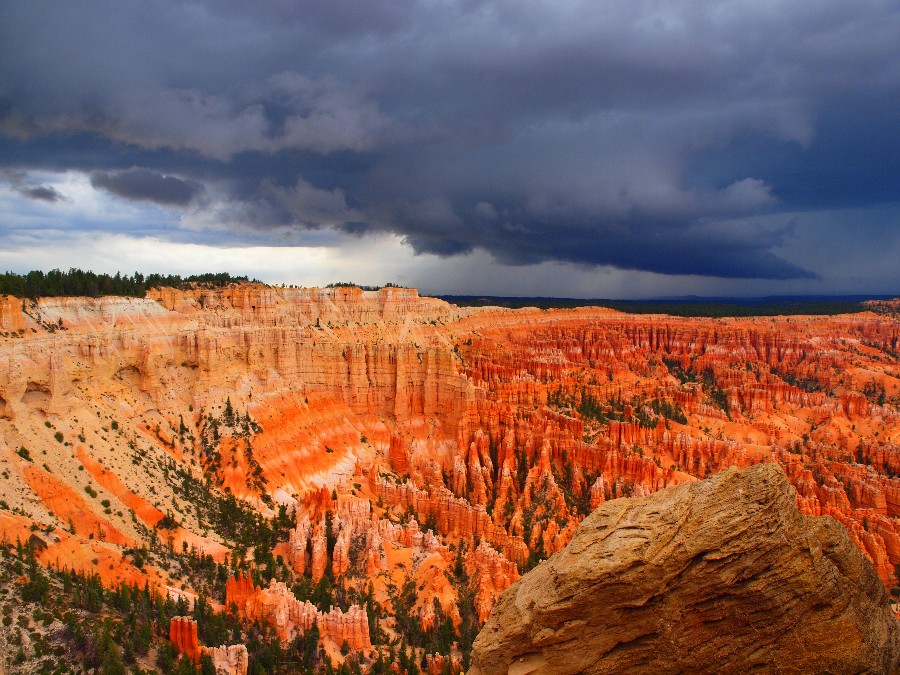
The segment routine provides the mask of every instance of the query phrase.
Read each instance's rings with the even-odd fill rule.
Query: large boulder
[[[872,565],[852,543],[844,528],[830,517],[806,517],[797,510],[794,491],[778,465],[764,464],[741,470],[731,469],[706,480],[670,488],[643,498],[608,501],[583,521],[569,545],[520,579],[505,592],[474,644],[470,675],[545,673],[702,672],[896,672],[900,663],[900,624],[892,613],[887,595]]]

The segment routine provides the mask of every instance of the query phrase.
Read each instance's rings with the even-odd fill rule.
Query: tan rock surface
[[[742,470],[730,469],[708,480],[677,486],[640,499],[620,499],[606,503],[583,522],[568,547],[534,569],[506,592],[476,640],[470,673],[485,675],[495,673],[746,672],[756,669],[768,672],[895,672],[900,664],[900,629],[876,572],[835,520],[802,516],[795,505],[795,492],[778,466],[769,464]]]

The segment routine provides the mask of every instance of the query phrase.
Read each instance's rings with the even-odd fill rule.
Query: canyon
[[[687,485],[735,467],[777,464],[792,487],[791,499],[801,514],[834,518],[886,591],[897,588],[900,546],[900,320],[889,302],[858,314],[715,319],[626,314],[600,307],[554,310],[458,307],[405,288],[285,288],[241,283],[223,288],[154,289],[144,298],[0,298],[0,535],[7,543],[40,537],[39,562],[98,575],[104,585],[137,584],[191,607],[200,598],[248,625],[263,624],[287,644],[317,629],[319,649],[336,663],[354,659],[364,669],[389,656],[390,642],[432,673],[467,670],[472,642],[506,590],[541,561],[568,547],[592,511],[643,500],[664,488],[689,489]],[[208,649],[220,672],[243,672],[252,658],[223,643],[202,646],[187,618],[172,629],[172,644],[195,659]],[[279,525],[271,542],[239,541],[209,504]],[[209,577],[184,571],[198,560],[221,572]]]

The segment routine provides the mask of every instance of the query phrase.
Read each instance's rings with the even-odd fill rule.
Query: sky
[[[810,294],[900,294],[900,5],[894,0],[602,0],[284,0],[104,1],[6,0],[0,4],[0,270],[68,268],[189,274],[221,270],[274,282],[317,286],[336,281],[410,284],[430,293],[617,298]]]

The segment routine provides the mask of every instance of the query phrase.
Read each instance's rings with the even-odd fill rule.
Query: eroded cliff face
[[[799,672],[895,672],[900,665],[900,624],[891,612],[887,595],[872,566],[851,542],[845,529],[832,519],[806,517],[796,508],[794,491],[779,466],[768,464],[741,470],[731,468],[707,480],[664,490],[647,497],[606,503],[582,522],[568,546],[519,580],[504,595],[474,644],[470,674],[531,673],[709,672],[765,670]]]
[[[593,509],[623,497],[640,497],[737,466],[778,462],[797,489],[796,503],[805,514],[834,516],[891,589],[900,559],[900,365],[900,321],[888,314],[724,320],[629,316],[597,307],[565,311],[461,309],[405,289],[289,289],[242,285],[220,290],[156,290],[147,298],[5,300],[0,345],[0,528],[11,542],[32,527],[56,527],[40,560],[99,573],[106,584],[148,581],[163,592],[189,600],[202,591],[225,608],[225,578],[254,571],[261,599],[244,616],[267,621],[287,636],[305,631],[306,618],[285,632],[279,618],[294,605],[317,599],[316,612],[365,605],[369,643],[375,648],[398,636],[436,663],[451,663],[448,644],[458,640],[461,653],[493,609],[499,595],[523,573],[570,542],[578,525]],[[266,517],[296,514],[264,553],[215,525],[209,506],[231,497]],[[222,567],[222,581],[210,586],[183,577],[170,560],[205,555]],[[131,552],[144,545],[153,553],[139,569]],[[268,587],[272,577],[285,584],[283,594]],[[362,637],[350,647],[366,652]]]

